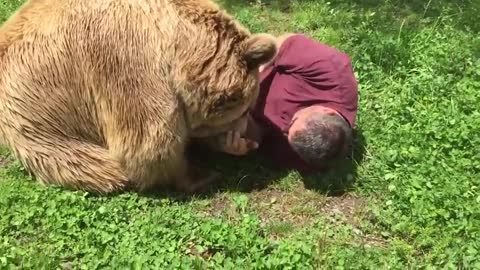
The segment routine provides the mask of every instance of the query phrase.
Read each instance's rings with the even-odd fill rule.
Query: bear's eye
[[[213,103],[210,109],[211,113],[220,111],[229,110],[234,108],[239,105],[244,97],[243,91],[241,89],[237,88],[235,90],[231,90],[225,93],[220,94]]]

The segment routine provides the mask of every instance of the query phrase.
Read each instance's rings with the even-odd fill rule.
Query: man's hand
[[[222,152],[233,155],[240,156],[244,155],[253,150],[258,148],[263,136],[263,130],[253,119],[249,114],[237,121],[233,127],[233,129],[227,132],[214,136],[199,138],[194,138],[194,141],[199,145],[207,146],[207,148],[216,152]]]
[[[254,141],[244,138],[243,139],[238,131],[228,131],[225,137],[225,142],[223,146],[223,152],[233,155],[240,156],[245,155],[252,150],[258,148],[258,143]]]

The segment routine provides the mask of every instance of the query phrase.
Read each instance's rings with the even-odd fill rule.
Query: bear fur
[[[206,0],[102,0],[90,1],[68,0],[29,0],[0,27],[0,133],[12,152],[39,181],[46,185],[59,185],[66,188],[104,194],[131,188],[141,191],[172,184],[180,190],[192,192],[204,184],[197,178],[185,155],[186,146],[192,138],[211,136],[224,132],[243,118],[258,96],[258,67],[272,58],[277,50],[274,37],[266,34],[252,34],[212,1]]]

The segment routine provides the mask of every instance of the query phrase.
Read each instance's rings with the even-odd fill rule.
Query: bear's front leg
[[[190,194],[200,193],[204,193],[210,185],[219,180],[222,175],[218,172],[211,170],[204,169],[185,160],[183,166],[181,166],[185,169],[181,171],[177,177],[174,184],[177,190],[183,192]]]

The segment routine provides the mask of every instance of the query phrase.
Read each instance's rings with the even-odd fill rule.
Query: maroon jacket
[[[313,105],[321,105],[334,109],[342,115],[354,128],[357,111],[358,93],[357,82],[351,64],[350,58],[345,54],[333,48],[318,42],[302,34],[297,34],[287,38],[282,44],[276,57],[270,66],[261,73],[260,95],[252,115],[254,119],[267,129],[267,133],[263,140],[259,150],[265,154],[279,165],[283,167],[305,171],[309,170],[308,166],[303,162],[290,146],[287,139],[289,124],[294,114],[300,109]]]

